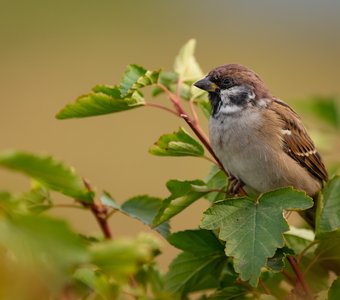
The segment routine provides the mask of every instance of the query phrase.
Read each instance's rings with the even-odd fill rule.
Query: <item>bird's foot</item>
[[[244,194],[244,192],[242,188],[244,185],[244,183],[239,179],[233,175],[231,174],[229,177],[228,194],[235,196],[235,195],[240,194]]]

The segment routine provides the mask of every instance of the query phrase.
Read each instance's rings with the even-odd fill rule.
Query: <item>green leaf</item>
[[[228,179],[225,173],[218,166],[214,165],[213,165],[209,173],[205,179],[208,189],[215,190],[221,190],[221,192],[211,192],[204,197],[211,202],[213,202],[225,199],[228,195],[222,191],[227,191],[228,181]]]
[[[340,277],[339,277],[335,280],[334,280],[329,290],[328,295],[328,300],[336,300],[340,299]]]
[[[323,233],[338,230],[340,229],[340,176],[336,176],[326,184],[319,197],[318,201],[317,224],[317,234],[319,235]]]
[[[304,111],[317,117],[331,125],[340,128],[340,99],[333,97],[315,97],[304,101],[298,101],[296,102],[301,111]]]
[[[157,142],[149,149],[149,152],[154,155],[161,156],[194,156],[199,157],[204,155],[204,150],[200,143],[191,137],[183,128],[179,128],[179,131],[171,134],[166,134],[161,136]]]
[[[36,213],[38,214],[52,207],[52,202],[50,196],[49,190],[44,187],[37,182],[35,182],[29,192],[22,193],[17,196],[16,198],[18,202],[22,202],[31,213]]]
[[[284,246],[283,233],[289,229],[288,225],[282,215],[282,210],[295,210],[306,209],[312,206],[313,202],[311,198],[307,197],[305,193],[294,190],[291,188],[286,188],[262,194],[256,202],[251,199],[246,197],[240,198],[236,198],[217,203],[212,207],[205,211],[201,226],[202,228],[212,230],[220,229],[219,236],[220,239],[226,241],[225,255],[234,257],[234,263],[235,271],[239,273],[241,280],[246,281],[248,280],[252,286],[256,286],[262,267],[265,266],[267,259],[275,254],[276,249]]]
[[[151,263],[155,255],[159,253],[159,242],[152,236],[148,234],[140,234],[137,239],[119,239],[93,244],[90,249],[91,253],[91,261],[105,272],[113,276],[118,281],[123,282],[127,282],[130,276],[136,274],[141,265]]]
[[[151,225],[153,220],[156,215],[162,204],[162,200],[160,198],[152,197],[145,195],[137,196],[130,199],[123,203],[121,209],[130,216],[138,219],[144,223],[144,224]],[[170,231],[170,227],[168,221],[162,224],[153,228],[160,233],[165,237],[169,236]]]
[[[206,186],[204,182],[200,180],[186,181],[171,180],[167,182],[167,187],[171,194],[168,198],[164,199],[160,208],[157,214],[154,219],[153,224],[157,226],[162,223],[167,221],[179,213],[194,202],[205,195],[208,192],[204,191],[197,191],[201,189],[201,188],[206,189]]]
[[[218,290],[212,294],[206,299],[208,300],[241,300],[250,299],[247,295],[248,292],[246,288],[239,286],[229,286],[231,287],[226,287],[221,290]]]
[[[81,178],[70,168],[64,165],[50,156],[40,156],[24,152],[14,151],[9,151],[7,152],[0,153],[0,165],[9,169],[23,173],[33,178],[48,188],[62,193],[66,195],[80,200],[89,202],[92,201],[93,193],[87,191]]]
[[[165,277],[165,289],[175,294],[180,294],[184,295],[190,292],[214,288],[218,287],[218,279],[224,265],[226,258],[223,254],[200,256],[196,256],[187,252],[183,252],[176,257],[169,266],[169,270]]]
[[[178,78],[178,74],[174,72],[162,71],[159,73],[158,83],[161,84],[170,90],[170,91],[175,92],[176,90],[176,85]],[[152,92],[152,96],[156,96],[160,94],[164,93],[164,90],[159,87],[155,87]]]
[[[124,97],[130,92],[137,89],[157,83],[160,72],[161,71],[154,71],[156,72],[149,71],[140,66],[133,64],[128,66],[127,66],[120,84],[119,90],[120,90],[122,97]]]
[[[115,199],[113,199],[109,193],[105,192],[104,192],[102,196],[100,198],[101,203],[106,206],[110,207],[114,209],[121,210],[121,206],[117,203]]]
[[[198,100],[197,98],[195,102],[197,105],[201,110],[207,119],[209,119],[211,115],[211,105],[208,99],[204,98],[204,99],[199,98]]]
[[[181,48],[175,60],[174,65],[174,71],[178,73],[182,80],[192,82],[199,79],[203,78],[203,73],[194,56],[194,54],[196,43],[195,39],[191,39]]]
[[[160,208],[162,204],[162,200],[159,198],[146,195],[137,196],[130,199],[125,202],[120,206],[109,194],[105,192],[100,199],[102,204],[118,210],[123,213],[129,216],[137,219],[147,225],[153,225],[153,220]],[[166,238],[170,232],[170,226],[167,221],[159,226],[153,228]]]
[[[144,289],[147,290],[149,286],[154,294],[161,297],[160,300],[163,299],[169,299],[167,298],[162,298],[161,295],[165,294],[164,293],[164,286],[163,277],[159,269],[156,264],[153,264],[149,265],[144,265],[138,272],[135,276],[136,281],[140,284],[143,285]]]
[[[68,225],[63,221],[54,219],[39,215],[12,215],[11,218],[0,218],[0,243],[2,249],[8,249],[15,259],[20,265],[27,265],[34,269],[40,266],[43,270],[57,274],[57,275],[66,276],[65,272],[70,268],[80,263],[88,262],[88,255],[84,245],[79,237],[71,231]]]
[[[334,272],[339,276],[340,274],[340,257],[339,253],[340,247],[340,231],[334,231],[336,232],[327,233],[323,234],[321,238],[315,251],[316,259],[321,263],[323,267]]]
[[[115,286],[111,283],[106,275],[99,271],[92,268],[86,267],[77,269],[73,276],[73,277],[80,282],[84,284],[96,293],[95,294],[100,296],[104,299],[116,299],[117,293]]]
[[[283,247],[276,250],[275,255],[267,260],[267,262],[266,267],[273,271],[274,272],[280,272],[284,269],[285,265],[286,256],[290,255],[294,255],[294,251],[291,249],[287,247]]]
[[[101,86],[94,87],[94,92],[86,95],[80,96],[76,101],[65,106],[56,116],[57,119],[81,118],[101,115],[119,112],[139,107],[145,105],[144,97],[139,91],[135,91],[132,93],[127,95],[123,98],[120,96],[118,88],[113,88]]]
[[[168,238],[169,243],[177,248],[182,250],[193,254],[197,256],[220,254],[223,255],[224,253],[224,247],[212,231],[205,230],[201,229],[195,230],[187,230],[178,232],[171,234]]]
[[[315,235],[313,231],[309,229],[297,228],[290,226],[290,230],[285,233],[284,236],[286,243],[286,245],[290,248],[294,250],[295,254],[300,254],[310,243],[314,241]]]

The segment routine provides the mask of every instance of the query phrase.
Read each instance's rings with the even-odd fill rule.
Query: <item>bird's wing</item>
[[[284,143],[284,151],[289,155],[308,171],[308,172],[321,181],[327,181],[328,175],[320,155],[317,150],[313,142],[309,136],[300,119],[300,118],[291,107],[284,102],[277,99],[274,99],[269,108],[275,112],[284,123],[284,127],[282,131]]]

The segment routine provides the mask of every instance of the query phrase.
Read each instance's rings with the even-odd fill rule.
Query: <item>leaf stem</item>
[[[50,207],[52,208],[74,208],[83,210],[86,209],[85,207],[73,204],[55,204]]]
[[[312,247],[316,244],[320,242],[317,240],[315,240],[313,241],[303,249],[303,251],[299,254],[297,258],[297,262],[300,262],[305,253]]]
[[[150,103],[148,101],[145,105],[145,106],[158,108],[164,110],[173,114],[176,116],[179,116],[177,112],[165,106],[158,104],[154,103]]]
[[[287,256],[287,259],[291,266],[293,270],[296,275],[298,283],[300,284],[304,292],[304,293],[307,298],[305,299],[312,300],[316,298],[312,295],[312,294],[306,281],[303,274],[299,268],[298,264],[294,256]]]
[[[94,202],[92,203],[88,203],[79,201],[86,208],[90,209],[100,227],[105,239],[112,239],[113,237],[111,230],[108,224],[107,218],[108,212],[107,207],[99,203]],[[92,188],[88,181],[87,182],[84,178],[83,181],[86,188],[89,192],[92,192]]]
[[[195,108],[193,99],[190,99],[189,103],[190,109],[192,113],[193,117],[193,121],[195,125],[198,125],[199,123],[199,118]]]
[[[259,283],[264,291],[265,293],[266,294],[271,295],[271,292],[270,291],[265,284],[261,278],[259,278]]]

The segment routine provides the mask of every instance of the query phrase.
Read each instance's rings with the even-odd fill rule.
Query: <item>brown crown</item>
[[[220,80],[224,78],[230,78],[235,85],[244,84],[251,86],[256,96],[256,99],[269,98],[270,94],[264,83],[260,77],[256,73],[250,69],[244,66],[237,64],[228,64],[216,68],[209,72],[208,77],[213,81]]]

